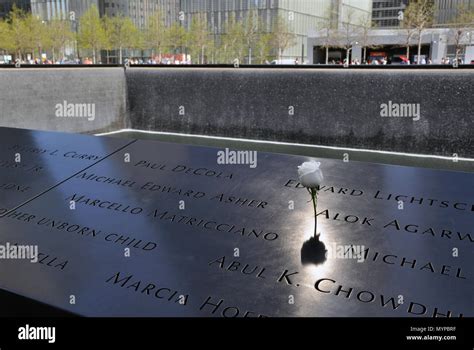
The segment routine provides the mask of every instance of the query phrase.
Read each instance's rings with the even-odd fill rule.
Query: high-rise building
[[[129,15],[129,8],[128,4],[129,2],[125,0],[100,0],[99,5],[100,13],[103,15],[110,16],[108,17],[120,15],[127,16]]]
[[[434,0],[435,9],[435,13],[434,18],[435,26],[440,27],[450,24],[455,21],[457,15],[460,10],[465,11],[474,11],[474,0]]]
[[[400,21],[403,17],[403,12],[408,4],[409,0],[373,0],[372,19],[375,27],[380,28],[396,28],[400,26]]]
[[[396,28],[400,27],[400,23],[401,15],[408,5],[411,0],[373,0],[372,19],[375,27],[380,28]],[[448,26],[454,22],[457,15],[460,10],[465,11],[474,11],[474,0],[432,0],[434,7],[433,25],[436,27],[443,27]]]
[[[54,19],[70,19],[72,15],[77,21],[93,4],[97,7],[101,16],[107,15],[112,16],[120,14],[131,17],[135,24],[141,28],[145,25],[147,17],[156,10],[160,10],[163,13],[167,26],[177,20],[179,4],[179,0],[0,0],[0,18],[5,17],[11,10],[14,4],[18,7],[37,16],[43,20],[48,21]]]
[[[112,16],[121,15],[130,17],[137,27],[141,28],[145,27],[148,17],[154,12],[159,11],[162,13],[166,25],[170,25],[178,20],[179,0],[100,0],[100,13],[103,15]]]
[[[232,15],[238,20],[243,20],[253,11],[258,11],[258,14],[264,21],[269,31],[276,18],[280,16],[287,19],[290,32],[296,35],[296,40],[293,46],[285,50],[283,54],[283,58],[306,58],[307,54],[306,41],[308,31],[320,27],[330,19],[332,26],[337,26],[348,19],[353,22],[359,21],[363,17],[371,17],[372,0],[224,0],[180,0],[180,9],[185,17],[184,25],[189,26],[194,14],[205,14],[211,30],[217,37],[225,34],[225,24]]]
[[[67,19],[74,18],[78,19],[83,13],[89,9],[92,5],[99,6],[98,0],[30,0],[31,4],[31,10],[33,14],[39,16],[43,20],[48,21],[54,19]]]

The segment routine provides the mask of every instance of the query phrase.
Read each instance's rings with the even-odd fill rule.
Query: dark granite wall
[[[474,157],[474,69],[445,70],[437,69],[422,70],[418,69],[297,69],[211,68],[134,68],[105,68],[0,69],[0,126],[60,131],[93,133],[131,127],[136,129],[313,144],[452,156],[455,152],[461,157]],[[71,103],[95,103],[97,117],[93,121],[75,118],[56,118],[55,105],[64,101]],[[414,121],[410,118],[384,118],[380,117],[381,105],[390,101],[397,103],[414,103],[420,105],[420,120]]]
[[[474,157],[474,70],[385,70],[375,69],[353,70],[318,69],[253,69],[161,68],[133,68],[126,71],[129,115],[132,127],[137,129],[258,139],[309,144],[315,144],[452,156],[455,152],[461,157]],[[420,119],[415,121],[411,118],[381,118],[381,105],[390,103],[420,104]]]
[[[123,68],[74,68],[53,67],[49,68],[0,68],[0,126],[54,131],[75,132],[92,132],[111,131],[123,128],[127,126],[125,77]],[[73,117],[65,118],[56,116],[56,104],[64,104],[64,100],[69,104],[85,104],[94,105],[95,119]]]

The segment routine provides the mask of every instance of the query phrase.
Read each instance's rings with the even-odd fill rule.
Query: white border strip
[[[197,138],[212,139],[225,140],[237,142],[244,142],[279,145],[286,146],[293,146],[309,148],[316,148],[336,150],[345,150],[358,152],[385,154],[410,157],[440,159],[453,161],[454,157],[434,155],[416,154],[399,152],[363,149],[349,148],[333,146],[313,145],[294,143],[274,141],[258,140],[242,138],[235,138],[218,136],[214,136],[190,134],[185,134],[169,132],[154,131],[150,131],[135,129],[123,129],[104,133],[95,134],[95,136],[104,136],[122,133],[125,132],[131,132],[147,134],[153,134],[175,136],[182,137]],[[462,161],[474,162],[474,159],[458,157],[457,159]]]

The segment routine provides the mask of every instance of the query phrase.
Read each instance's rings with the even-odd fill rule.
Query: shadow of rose
[[[326,260],[326,255],[327,251],[325,245],[319,238],[319,234],[312,237],[307,241],[303,245],[301,249],[301,263],[304,265],[312,264],[317,265],[324,263]]]

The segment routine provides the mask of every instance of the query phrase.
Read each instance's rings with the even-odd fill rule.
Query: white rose
[[[299,180],[302,185],[308,188],[314,188],[322,184],[323,179],[323,175],[320,166],[320,162],[313,161],[305,162],[302,165],[298,166],[298,170]]]

